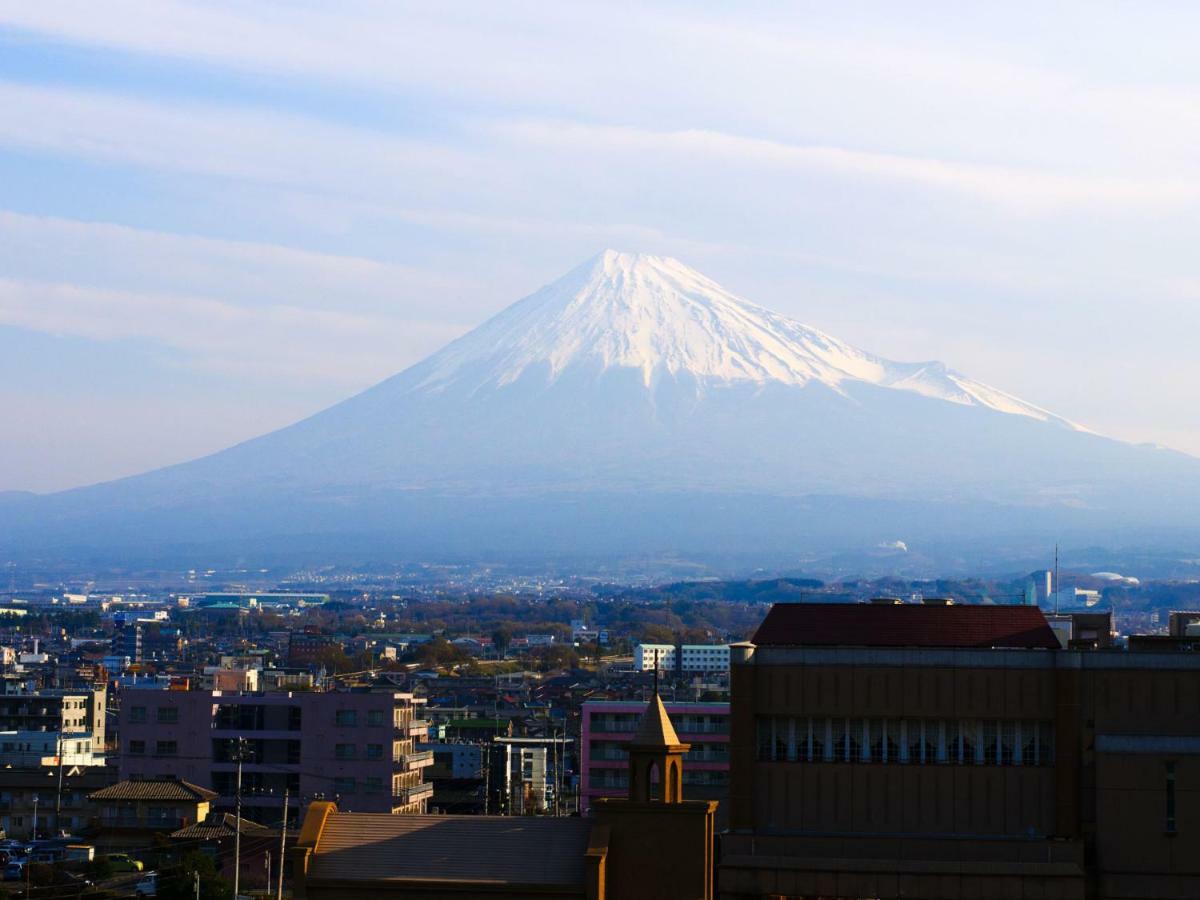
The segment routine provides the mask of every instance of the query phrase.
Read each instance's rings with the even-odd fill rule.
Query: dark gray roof
[[[582,886],[591,822],[583,819],[480,816],[451,816],[332,813],[327,820],[307,875],[312,880],[380,881],[401,879],[530,885]]]
[[[91,794],[89,799],[104,801],[177,801],[200,802],[214,800],[218,795],[214,792],[185,781],[156,779],[154,780],[125,780]]]
[[[190,825],[171,833],[169,837],[208,840],[217,840],[234,837],[237,832],[237,815],[228,813],[215,816],[210,815],[206,821]],[[241,834],[246,837],[261,837],[279,832],[261,824],[242,818],[241,823]]]

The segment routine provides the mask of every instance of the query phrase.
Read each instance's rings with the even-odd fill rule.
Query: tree
[[[548,646],[539,647],[530,652],[530,657],[540,671],[551,671],[559,669],[573,669],[579,666],[579,656],[573,647],[562,644],[553,644]]]
[[[664,644],[675,644],[675,634],[672,629],[666,626],[657,624],[647,624],[644,628],[642,634],[642,639],[644,643]]]
[[[492,634],[493,645],[499,658],[504,659],[511,643],[513,636],[512,629],[504,625],[496,627]]]
[[[184,856],[177,866],[164,867],[160,872],[157,895],[160,900],[195,900],[195,878],[199,875],[201,900],[232,900],[233,894],[232,885],[219,876],[214,861],[208,856],[194,851]]]

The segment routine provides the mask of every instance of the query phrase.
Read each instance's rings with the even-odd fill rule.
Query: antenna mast
[[[1059,548],[1057,542],[1055,548],[1054,571],[1055,593],[1055,614],[1059,615],[1059,602],[1061,590],[1061,586],[1059,576]]]

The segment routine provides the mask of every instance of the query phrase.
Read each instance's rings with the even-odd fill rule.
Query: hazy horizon
[[[430,7],[419,4],[211,4],[124,1],[0,5],[0,336],[0,411],[13,426],[0,446],[0,490],[56,491],[195,458],[300,419],[407,367],[606,247],[673,256],[748,299],[893,360],[936,360],[1108,436],[1200,454],[1200,420],[1190,411],[1200,366],[1191,346],[1200,326],[1200,273],[1189,238],[1198,231],[1200,64],[1191,45],[1200,8],[1101,8],[1080,4],[972,9],[941,3],[802,9],[759,2],[730,11],[675,3]]]

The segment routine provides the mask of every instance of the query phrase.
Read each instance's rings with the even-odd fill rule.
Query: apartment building
[[[634,667],[640,671],[653,671],[657,668],[666,673],[699,673],[728,671],[730,656],[729,645],[725,644],[703,645],[699,644],[684,644],[679,646],[667,644],[639,644],[635,649]]]
[[[593,807],[599,797],[621,798],[628,795],[628,746],[638,728],[646,704],[639,701],[598,701],[584,703],[581,708],[581,750],[580,754],[581,788],[580,807],[585,816]],[[730,707],[728,703],[665,702],[665,707],[681,740],[690,746],[684,758],[687,764],[683,774],[684,795],[687,799],[724,800],[727,796],[729,772],[729,727]]]
[[[775,605],[749,644],[733,645],[729,832],[722,838],[718,880],[722,897],[905,897],[1182,898],[1200,896],[1200,654],[1062,647],[1037,607],[834,604]]]
[[[569,772],[574,751],[574,739],[567,737],[495,737],[487,751],[491,769],[491,786],[490,808],[503,814],[515,815],[570,812],[565,796]]]
[[[35,691],[0,695],[0,731],[32,732],[36,731],[72,734],[86,733],[92,736],[92,748],[95,753],[104,753],[106,734],[106,696],[104,691],[43,689]]]
[[[423,770],[434,762],[432,752],[415,750],[415,742],[426,738],[428,723],[419,716],[424,702],[407,693],[383,691],[247,693],[236,692],[129,690],[124,693],[119,717],[120,737],[119,771],[121,779],[175,777],[217,792],[216,806],[228,809],[234,805],[239,753],[242,759],[243,815],[263,823],[278,822],[284,791],[289,791],[291,809],[302,808],[315,799],[337,800],[341,807],[361,812],[424,813],[433,787],[423,781]]]

